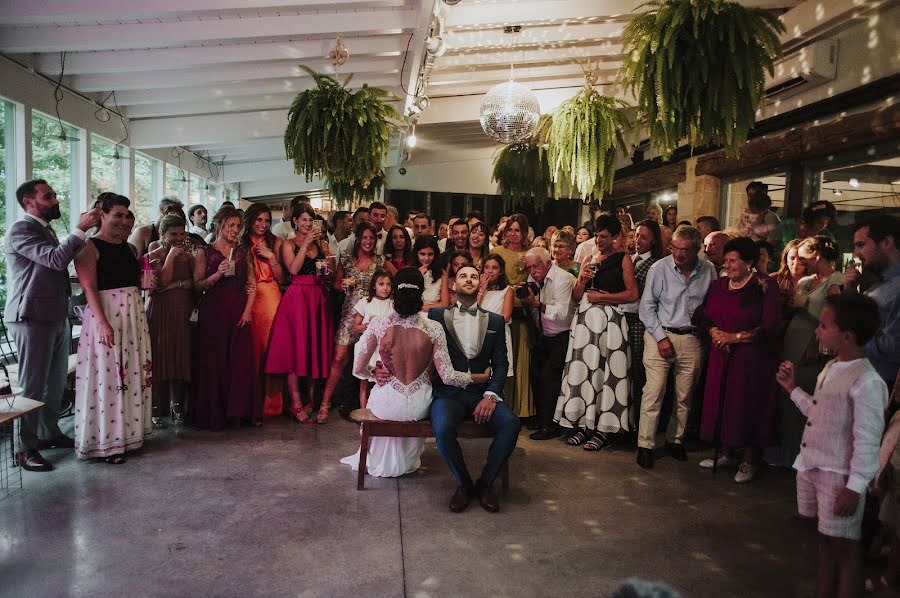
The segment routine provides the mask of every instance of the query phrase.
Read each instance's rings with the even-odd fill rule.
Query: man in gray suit
[[[70,334],[67,318],[69,297],[71,293],[67,266],[85,244],[86,231],[99,224],[99,208],[80,215],[77,229],[61,244],[49,223],[61,216],[56,193],[44,179],[24,182],[16,191],[17,200],[27,215],[12,225],[5,238],[8,290],[4,318],[18,348],[19,366],[19,383],[25,396],[45,403],[45,407],[22,418],[20,427],[21,451],[16,454],[16,460],[25,469],[31,471],[50,471],[54,466],[39,453],[39,448],[72,448],[75,442],[61,433],[58,424],[58,413],[66,381]]]

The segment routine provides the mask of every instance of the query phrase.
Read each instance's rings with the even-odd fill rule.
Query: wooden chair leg
[[[502,492],[504,495],[508,493],[509,487],[509,478],[508,459],[503,465],[501,472]]]
[[[360,449],[358,479],[357,487],[358,491],[364,490],[365,477],[366,473],[366,465],[369,440],[369,424],[364,422],[361,426],[361,432]]]

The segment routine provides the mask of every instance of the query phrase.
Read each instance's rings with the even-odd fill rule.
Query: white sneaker
[[[749,482],[753,480],[758,470],[758,467],[745,462],[739,466],[739,467],[734,479],[735,482],[740,484]]]
[[[726,455],[721,455],[716,462],[717,468],[733,467],[736,463],[736,460]],[[712,458],[708,458],[703,460],[699,463],[700,468],[711,469],[714,467],[714,461]]]

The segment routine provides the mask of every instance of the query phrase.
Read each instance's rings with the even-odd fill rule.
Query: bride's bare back
[[[422,330],[395,325],[387,329],[379,344],[379,349],[383,364],[391,371],[398,380],[405,385],[409,385],[424,373],[432,363],[434,350],[433,343],[429,336]]]

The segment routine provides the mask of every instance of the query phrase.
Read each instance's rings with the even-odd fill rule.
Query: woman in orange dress
[[[266,353],[273,321],[282,296],[280,286],[284,279],[284,270],[278,257],[281,253],[282,240],[271,233],[271,210],[263,203],[254,203],[244,212],[242,226],[241,241],[252,263],[256,277],[256,295],[251,314],[251,331],[254,365],[257,376],[255,387],[255,400],[263,403],[262,414],[267,417],[281,415],[283,408],[283,399],[282,394],[283,382],[281,377],[265,374]]]

